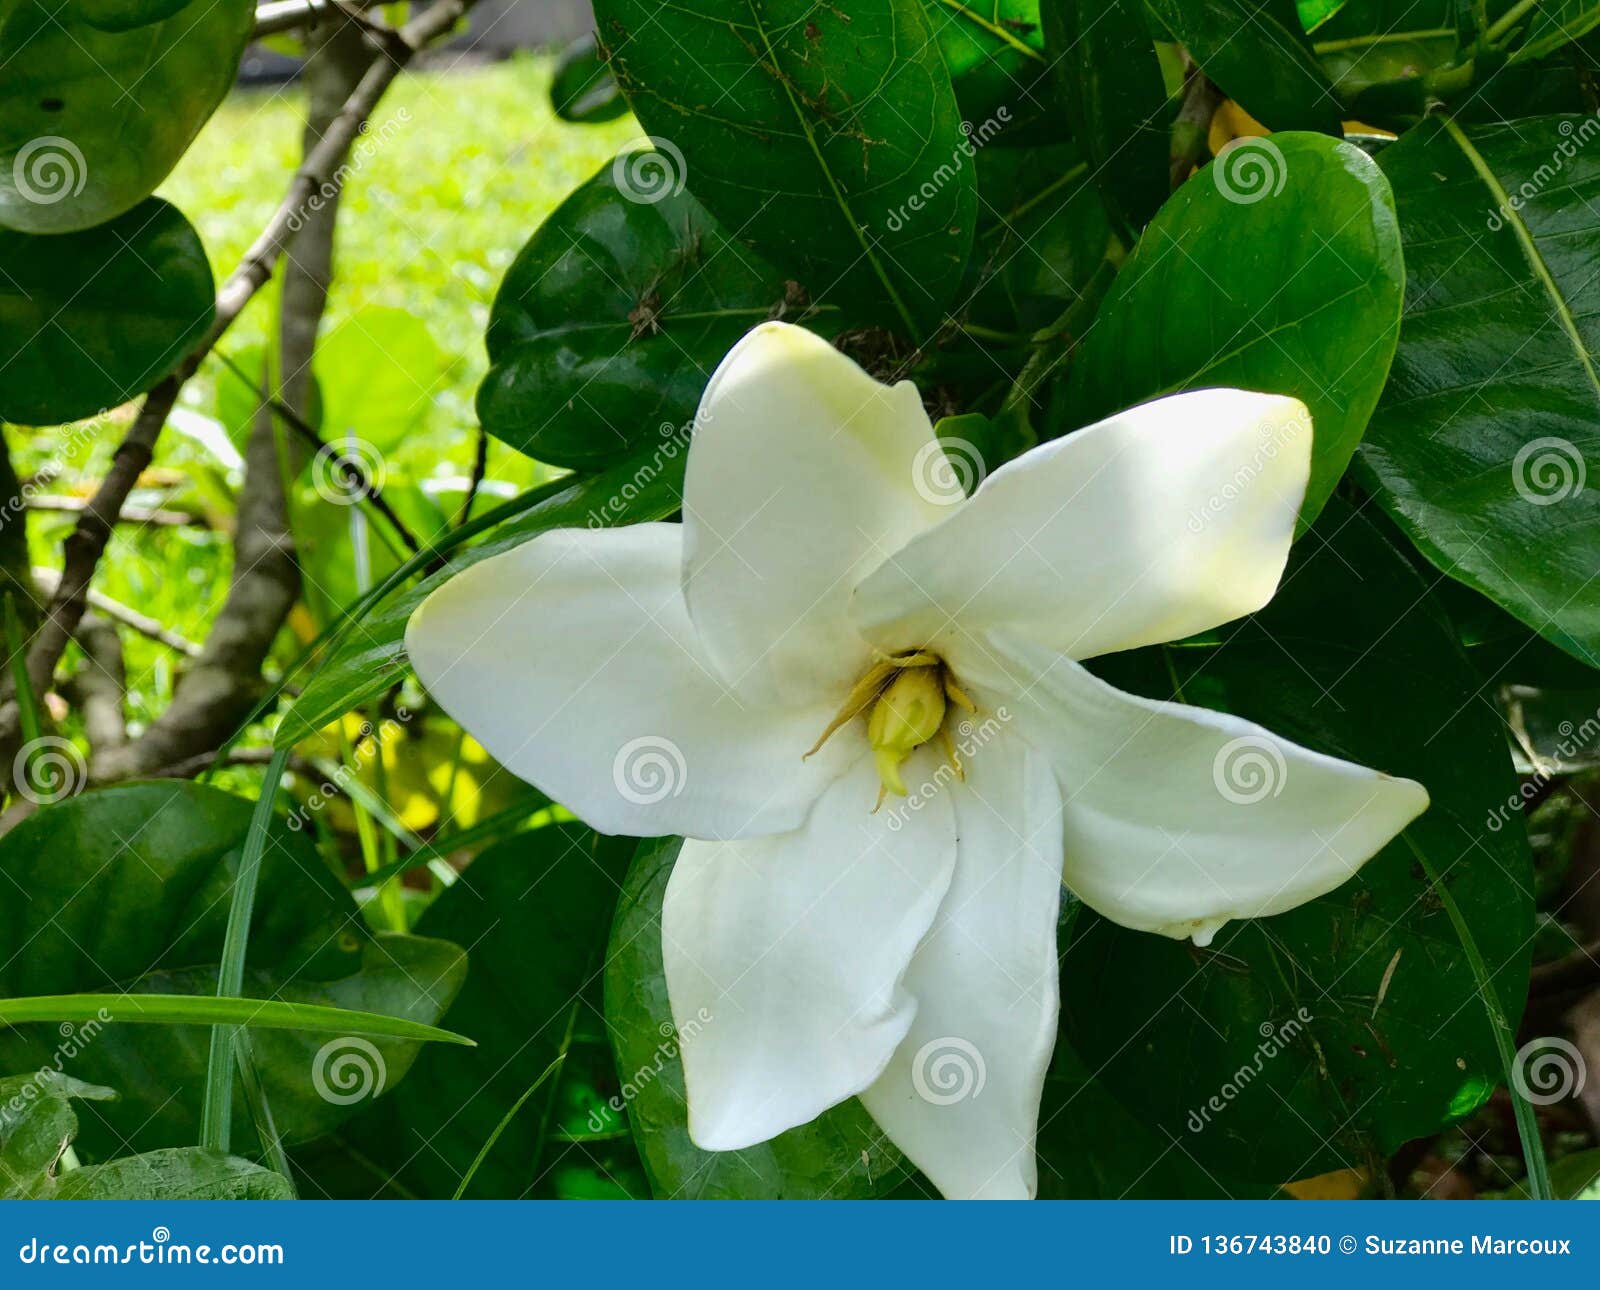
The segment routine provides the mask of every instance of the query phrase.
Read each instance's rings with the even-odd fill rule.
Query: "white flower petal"
[[[794,829],[852,755],[844,739],[801,761],[835,710],[826,703],[809,709],[767,710],[731,693],[703,660],[680,593],[682,534],[678,525],[650,524],[611,530],[550,532],[469,568],[435,591],[409,621],[405,643],[412,663],[426,689],[507,768],[542,789],[601,832],[650,836],[683,833],[704,837],[732,837]]]
[[[1255,611],[1270,599],[1280,580],[1308,476],[1312,435],[1309,414],[1299,401],[1280,396],[1221,389],[1189,392],[1156,400],[1041,446],[996,471],[942,523],[913,539],[862,582],[854,598],[853,615],[864,634],[885,649],[941,647],[953,633],[1003,627],[1079,659],[1193,634]]]
[[[1226,921],[1282,913],[1339,887],[1429,805],[1423,785],[1305,749],[1237,716],[1129,695],[1101,681],[1075,662],[1018,639],[990,636],[989,674],[968,676],[988,700],[1006,708],[1022,735],[1050,756],[1062,787],[1066,884],[1086,903],[1116,923],[1205,945]]]
[[[880,1074],[911,1023],[916,1003],[900,984],[907,965],[934,918],[955,864],[955,829],[949,801],[941,794],[916,813],[893,814],[889,804],[873,814],[879,784],[869,757],[832,785],[802,829],[787,835],[729,843],[685,842],[668,884],[663,907],[663,955],[668,992],[681,1039],[692,1139],[706,1150],[738,1149],[772,1138],[866,1088]]]
[[[882,385],[818,337],[798,327],[769,322],[750,332],[722,361],[702,399],[688,461],[684,494],[685,588],[689,611],[711,658],[729,684],[742,694],[795,701],[848,688],[868,664],[869,650],[848,622],[848,595],[861,576],[944,512],[913,487],[917,453],[936,440],[913,384]]]
[[[1003,731],[964,759],[967,781],[949,788],[960,836],[955,876],[932,930],[913,960],[905,982],[918,1004],[914,1023],[884,1074],[862,1096],[863,1104],[894,1142],[948,1198],[1031,1198],[1036,1192],[1035,1140],[1043,1082],[1055,1041],[1059,1002],[1056,932],[1061,890],[1060,793],[1048,762],[1011,731]]]

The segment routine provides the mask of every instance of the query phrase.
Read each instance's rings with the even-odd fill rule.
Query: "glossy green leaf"
[[[1162,205],[1169,192],[1170,111],[1167,92],[1140,0],[1042,0],[1041,7],[1047,47],[1065,113],[1109,204],[1132,229],[1141,229]]]
[[[254,0],[193,0],[164,20],[125,31],[104,31],[90,24],[73,0],[18,0],[0,25],[0,62],[7,70],[0,88],[0,226],[31,232],[55,233],[86,229],[129,211],[158,187],[231,86],[254,21]]]
[[[1533,869],[1524,833],[1487,822],[1516,794],[1499,719],[1486,705],[1468,700],[1478,685],[1427,585],[1370,522],[1335,500],[1296,552],[1277,597],[1263,612],[1226,631],[1220,644],[1167,650],[1184,700],[1239,713],[1297,744],[1421,781],[1432,795],[1431,809],[1344,886],[1288,914],[1228,925],[1208,950],[1124,930],[1087,914],[1063,962],[1065,1029],[1090,1066],[1133,1111],[1208,1170],[1268,1185],[1367,1162],[1477,1109],[1503,1077],[1488,1005],[1516,1020],[1525,998],[1533,917]],[[1105,660],[1109,679],[1166,698],[1173,692],[1159,649]],[[1445,900],[1458,909],[1495,986],[1487,1005]],[[1442,879],[1443,892],[1430,882],[1411,844]]]
[[[625,115],[629,109],[599,50],[594,34],[590,32],[575,40],[562,51],[553,74],[550,90],[551,105],[560,119],[576,123],[600,123]]]
[[[1301,26],[1307,32],[1313,32],[1336,15],[1345,6],[1346,0],[1297,0],[1297,11]]]
[[[1092,422],[1128,406],[1181,389],[1228,386],[1292,395],[1307,403],[1314,421],[1313,464],[1301,524],[1313,519],[1342,476],[1383,388],[1398,334],[1405,275],[1393,202],[1385,179],[1374,163],[1354,146],[1313,134],[1287,133],[1239,145],[1184,184],[1154,220],[1120,274],[1073,360],[1062,407],[1054,409],[1055,432]]]
[[[624,153],[569,196],[524,246],[499,287],[486,335],[491,367],[478,393],[478,412],[484,427],[507,444],[551,464],[588,470],[615,462],[688,424],[714,367],[744,332],[765,319],[785,314],[788,291],[781,276],[729,237],[688,191],[664,193],[658,201],[642,202],[629,197],[631,168],[672,164],[664,153]]]
[[[976,202],[970,144],[923,0],[854,0],[848,11],[803,0],[758,0],[733,12],[718,0],[691,0],[663,7],[651,0],[599,0],[595,7],[599,38],[641,124],[663,152],[678,151],[683,164],[630,171],[632,186],[645,197],[685,183],[726,228],[803,286],[811,297],[860,306],[917,334],[939,324],[961,281],[974,233]]]
[[[1318,131],[1342,138],[1341,107],[1329,81],[1313,55],[1294,5],[1276,0],[1146,0],[1150,8],[1177,41],[1185,46],[1204,72],[1229,96],[1271,129]]]
[[[82,20],[90,26],[108,32],[121,32],[163,21],[181,10],[193,0],[69,0],[69,5]]]
[[[371,1195],[382,1186],[430,1198],[450,1198],[491,1136],[500,1133],[474,1173],[465,1195],[470,1199],[552,1196],[569,1170],[604,1160],[603,1174],[639,1198],[648,1196],[643,1175],[625,1134],[586,1135],[586,1125],[599,1120],[603,1129],[620,1127],[604,1101],[618,1092],[599,1011],[599,971],[618,889],[634,846],[631,840],[605,838],[578,824],[559,824],[519,834],[483,852],[425,912],[416,930],[472,947],[472,971],[445,1022],[480,1039],[477,1049],[424,1053],[400,1089],[342,1128],[340,1136],[371,1168],[352,1194]],[[542,1075],[545,1079],[502,1130],[500,1122]],[[565,1053],[555,1072],[545,1073]]]
[[[209,263],[195,230],[175,207],[153,197],[106,225],[78,233],[46,236],[0,229],[0,348],[10,357],[0,392],[0,420],[50,426],[95,415],[146,391],[177,366],[212,323],[214,287]]]
[[[964,119],[984,143],[1014,146],[1062,140],[1069,128],[1053,104],[1039,0],[924,0]]]
[[[1592,665],[1600,661],[1600,596],[1592,582],[1600,561],[1600,349],[1600,285],[1595,279],[1590,248],[1600,232],[1600,156],[1585,147],[1599,130],[1591,117],[1534,118],[1503,127],[1462,127],[1444,118],[1422,124],[1384,154],[1382,165],[1395,190],[1411,277],[1395,368],[1358,459],[1363,480],[1422,553],[1442,571],[1485,594],[1553,643]]]
[[[217,1020],[217,973],[231,889],[254,803],[201,785],[162,781],[95,790],[40,809],[0,839],[0,881],[31,898],[0,905],[0,995],[14,999],[72,993],[186,996],[168,1007]],[[429,1026],[437,1022],[465,975],[465,955],[453,945],[420,937],[369,934],[351,897],[303,836],[279,822],[267,836],[242,993],[255,998],[356,1010]],[[211,1025],[119,1025],[116,998],[78,1024],[22,1024],[0,1032],[0,1068],[35,1069],[61,1062],[66,1074],[122,1089],[122,1100],[97,1110],[82,1136],[94,1155],[195,1142]],[[345,1119],[361,1099],[347,1095],[367,1071],[367,1094],[397,1085],[421,1048],[416,1039],[365,1039],[359,1017],[336,1037],[293,1030],[252,1030],[254,1052],[281,1135],[290,1142],[316,1136]],[[254,1135],[241,1104],[234,1113],[234,1142],[247,1145]],[[134,1082],[128,1071],[150,1072]]]
[[[549,528],[589,527],[663,519],[678,509],[686,454],[685,438],[675,435],[604,473],[547,487],[538,503],[519,518],[500,527],[493,539],[460,552],[444,569],[390,599],[365,618],[311,680],[280,723],[275,736],[278,746],[288,746],[312,735],[337,717],[384,692],[408,674],[403,635],[410,616],[434,588],[463,568],[526,541]]]
[[[767,1142],[736,1152],[704,1152],[688,1136],[683,1073],[662,967],[660,910],[662,899],[681,840],[670,838],[641,843],[628,874],[618,908],[605,968],[605,1012],[624,1089],[634,1091],[626,1106],[629,1120],[657,1199],[757,1198],[774,1199],[867,1198],[888,1190],[901,1177],[902,1159],[858,1102],[851,1100]]]

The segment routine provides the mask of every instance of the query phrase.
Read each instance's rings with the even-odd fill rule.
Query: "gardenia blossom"
[[[1062,888],[1120,925],[1205,945],[1227,920],[1274,915],[1334,890],[1428,806],[1423,786],[1299,747],[1235,716],[1126,694],[1095,677],[1082,660],[1200,633],[1263,607],[1281,580],[1308,477],[1312,436],[1308,410],[1291,398],[1219,388],[1167,396],[1040,446],[990,474],[968,499],[938,486],[950,467],[912,383],[884,386],[806,330],[769,322],[729,352],[706,388],[687,461],[682,522],[548,532],[453,577],[410,620],[406,645],[422,683],[497,759],[603,833],[686,837],[665,894],[661,928],[668,995],[681,1030],[691,1138],[706,1150],[745,1149],[857,1096],[887,1135],[947,1197],[1027,1197],[1036,1193],[1035,1131],[1058,1019],[1057,925]],[[1267,780],[1240,790],[1230,760],[1243,754]]]

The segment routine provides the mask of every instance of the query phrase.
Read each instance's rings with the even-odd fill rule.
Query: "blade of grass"
[[[1526,1166],[1528,1191],[1533,1199],[1552,1199],[1553,1195],[1547,1162],[1534,1108],[1519,1090],[1514,1075],[1515,1051],[1515,1031],[1503,1008],[1484,959],[1454,897],[1443,881],[1442,876],[1408,833],[1402,834],[1447,913],[1472,971],[1502,1065]]]
[[[507,827],[519,824],[536,814],[549,809],[551,804],[543,794],[531,794],[531,800],[516,804],[497,813],[469,828],[457,831],[424,845],[385,868],[364,875],[350,884],[354,891],[377,884],[437,859],[442,859],[454,851],[477,845],[513,831]]]
[[[276,1127],[269,1100],[254,1057],[253,1045],[249,1031],[242,1028],[237,1031],[236,1058],[255,1130],[267,1163],[288,1181],[292,1194],[298,1199],[289,1162]]]
[[[219,969],[218,996],[239,996],[242,991],[245,961],[261,861],[272,816],[273,803],[288,761],[289,749],[276,750],[267,767],[233,885]],[[202,1111],[200,1145],[222,1153],[228,1152],[231,1127],[234,1061],[233,1056],[237,1037],[233,1027],[224,1025],[213,1029]]]
[[[538,1077],[520,1096],[491,1133],[476,1156],[452,1197],[453,1201],[462,1199],[476,1173],[508,1126],[523,1107],[553,1073],[562,1067],[567,1053],[563,1051],[555,1057]]]
[[[235,996],[94,993],[0,999],[0,1027],[42,1022],[84,1022],[185,1025],[247,1026],[253,1029],[295,1030],[300,1032],[449,1043],[475,1047],[476,1042],[462,1035],[405,1018],[333,1006]]]

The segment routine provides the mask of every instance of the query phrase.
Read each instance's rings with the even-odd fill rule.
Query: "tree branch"
[[[475,0],[438,0],[395,34],[388,46],[373,58],[364,75],[305,158],[277,211],[218,293],[212,326],[174,372],[151,390],[114,457],[112,468],[85,508],[73,533],[63,542],[63,576],[28,652],[27,671],[40,693],[48,687],[56,667],[85,610],[89,584],[110,537],[114,523],[140,474],[149,464],[157,438],[183,386],[272,273],[288,239],[310,211],[336,197],[345,179],[344,158],[382,95],[419,50],[454,27]],[[0,692],[10,696],[0,711],[0,762],[10,762],[19,735],[18,710],[8,681]]]

